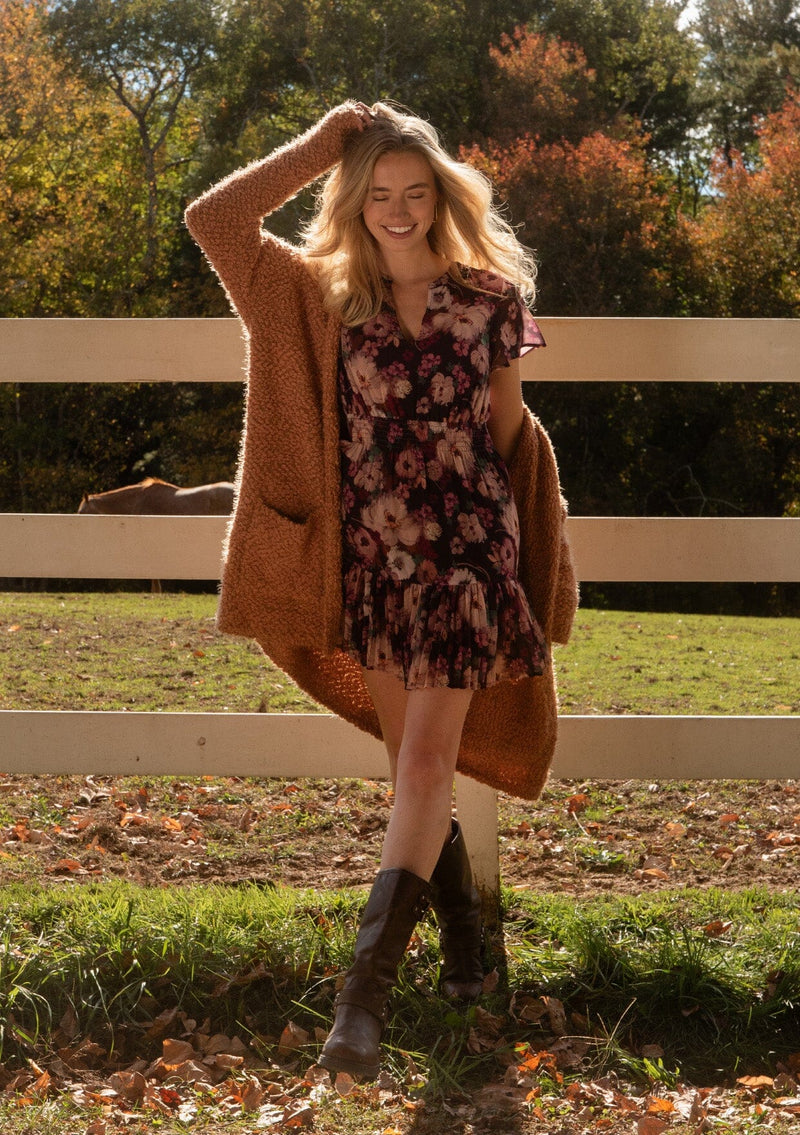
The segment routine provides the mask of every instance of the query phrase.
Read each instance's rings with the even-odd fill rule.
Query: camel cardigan
[[[225,544],[218,627],[225,632],[254,638],[271,659],[323,706],[379,738],[379,725],[358,664],[339,650],[342,616],[339,419],[337,371],[341,326],[338,317],[326,309],[321,289],[298,248],[261,230],[261,220],[338,162],[346,136],[358,127],[352,103],[336,108],[303,136],[219,182],[188,207],[185,222],[225,287],[232,306],[244,325],[248,350],[246,406],[234,511]],[[502,682],[473,694],[458,759],[458,770],[496,788],[530,799],[538,795],[545,781],[556,740],[556,694],[552,663],[544,676]],[[521,438],[509,468],[521,526],[520,578],[548,642],[566,642],[577,604],[577,589],[564,530],[565,510],[552,448],[543,427],[527,412]]]

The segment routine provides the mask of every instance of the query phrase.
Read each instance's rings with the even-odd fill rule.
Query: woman
[[[482,984],[480,904],[460,830],[450,815],[455,768],[506,789],[535,796],[543,782],[555,737],[555,705],[549,642],[566,640],[576,603],[555,465],[546,435],[524,410],[517,359],[543,340],[521,298],[533,289],[530,263],[507,225],[492,209],[489,185],[476,171],[447,157],[430,125],[388,107],[347,103],[331,112],[308,134],[222,182],[189,207],[186,223],[219,275],[249,337],[248,401],[236,510],[229,535],[218,619],[221,630],[255,636],[268,655],[327,707],[384,738],[395,799],[375,879],[320,1063],[326,1068],[372,1078],[379,1072],[379,1041],[389,993],[416,921],[430,902],[437,913],[444,957],[439,987],[449,997],[476,999]],[[300,248],[261,232],[260,219],[332,167]],[[519,481],[531,521],[523,550],[528,566],[520,579],[518,514],[511,485]]]

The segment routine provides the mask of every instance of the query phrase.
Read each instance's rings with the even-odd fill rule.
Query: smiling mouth
[[[383,226],[387,231],[395,235],[404,235],[411,231],[416,226],[412,225],[406,226]]]

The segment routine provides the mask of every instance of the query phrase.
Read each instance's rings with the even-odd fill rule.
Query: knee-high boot
[[[483,981],[481,900],[473,881],[472,873],[462,833],[457,821],[453,820],[449,839],[444,846],[431,878],[432,904],[438,922],[443,960],[439,982],[441,992],[448,997],[464,1000],[476,1000],[481,993]]]
[[[356,939],[354,961],[346,976],[343,988],[337,997],[334,1024],[319,1058],[320,1065],[332,1071],[341,1071],[371,1079],[377,1078],[380,1068],[380,1039],[384,1024],[389,996],[396,981],[398,967],[418,920],[429,905],[430,886],[426,881],[410,872],[399,868],[380,871],[376,877],[363,914]]]

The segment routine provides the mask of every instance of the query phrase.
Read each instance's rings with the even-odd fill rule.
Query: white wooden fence
[[[386,765],[380,744],[330,715],[1,711],[0,716],[0,768],[5,772],[272,776],[383,777]],[[542,319],[548,350],[531,355],[522,366],[526,380],[630,382],[682,381],[797,382],[800,378],[800,320]],[[800,775],[800,716],[665,716],[562,716],[553,774],[581,778],[791,778]],[[238,322],[232,319],[38,320],[0,320],[0,382],[242,381],[243,352]],[[800,519],[572,518],[568,524],[579,576],[583,581],[797,581],[800,577]],[[0,514],[0,577],[216,579],[225,519]],[[457,801],[479,881],[487,894],[496,892],[498,881],[496,794],[472,781],[457,777]]]

